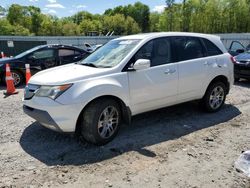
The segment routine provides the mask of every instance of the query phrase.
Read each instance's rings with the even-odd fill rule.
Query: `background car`
[[[236,56],[235,59],[236,61],[234,65],[234,75],[235,81],[239,81],[240,78],[244,78],[250,80],[250,50],[248,51],[247,51]]]
[[[236,56],[242,53],[244,53],[248,51],[250,51],[250,44],[248,44],[246,48],[241,42],[237,41],[232,41],[232,42],[228,50],[228,51],[232,56]]]
[[[71,46],[63,45],[42,45],[33,48],[22,53],[12,58],[8,58],[0,59],[0,78],[2,83],[6,82],[5,81],[5,67],[6,63],[10,64],[12,74],[14,81],[15,86],[18,86],[24,83],[25,77],[25,64],[30,64],[30,67],[32,75],[39,71],[49,68],[57,66],[71,63],[79,61],[87,57],[91,52],[86,51],[86,50]]]

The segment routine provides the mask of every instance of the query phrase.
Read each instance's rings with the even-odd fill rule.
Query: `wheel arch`
[[[120,108],[122,115],[122,122],[126,122],[124,123],[129,124],[131,123],[131,117],[132,117],[130,108],[126,105],[124,101],[118,97],[113,95],[101,95],[103,96],[99,96],[93,99],[86,104],[80,113],[77,119],[75,131],[76,134],[80,133],[80,123],[82,120],[82,116],[81,116],[85,109],[93,102],[97,100],[99,100],[112,99],[116,101]]]
[[[230,85],[229,81],[227,77],[223,75],[218,75],[220,76],[216,76],[213,80],[212,79],[207,87],[206,91],[207,91],[211,84],[218,82],[221,82],[225,84],[226,88],[226,94],[228,94],[230,89]],[[205,91],[205,93],[204,96],[206,93]]]
[[[15,71],[21,74],[25,82],[25,72],[23,70],[16,68],[11,68],[11,72]],[[5,71],[0,71],[0,80],[4,85],[5,81]]]

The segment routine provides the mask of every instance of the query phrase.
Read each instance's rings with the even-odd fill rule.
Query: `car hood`
[[[29,84],[42,85],[60,85],[64,84],[73,83],[77,81],[93,77],[100,76],[108,72],[108,68],[97,68],[86,66],[79,64],[70,64],[62,66],[52,68],[39,72],[30,78]]]
[[[239,61],[242,60],[248,60],[246,61],[250,60],[250,53],[243,53],[238,55],[234,58]]]

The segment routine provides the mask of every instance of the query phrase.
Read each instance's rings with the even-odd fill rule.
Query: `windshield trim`
[[[44,48],[41,46],[38,46],[34,47],[19,54],[14,57],[16,58],[22,58],[31,53],[35,51]]]

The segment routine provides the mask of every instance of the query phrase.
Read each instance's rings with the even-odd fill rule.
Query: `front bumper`
[[[43,125],[48,128],[59,132],[63,132],[57,124],[49,114],[49,113],[45,111],[32,108],[25,105],[23,105],[23,109],[24,113],[25,113],[31,117],[36,120]]]
[[[77,120],[82,108],[81,104],[76,104],[64,105],[57,102],[49,98],[45,97],[37,97],[35,96],[31,98],[33,99],[27,100],[23,100],[23,109],[25,113],[36,120],[44,126],[50,129],[61,132],[66,132],[68,133],[75,132]]]

